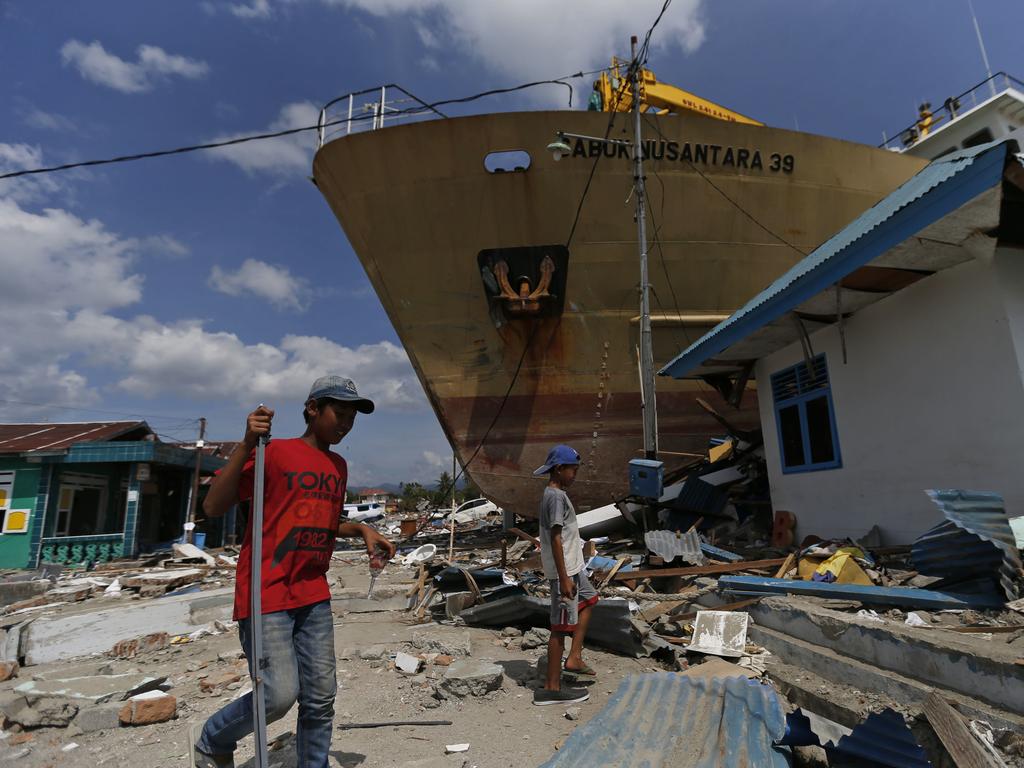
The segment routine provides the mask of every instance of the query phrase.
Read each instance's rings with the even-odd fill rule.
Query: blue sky
[[[196,418],[206,416],[212,439],[238,439],[247,410],[261,400],[279,409],[276,435],[299,433],[301,404],[312,378],[327,371],[345,373],[380,404],[378,414],[360,419],[344,447],[355,484],[433,479],[450,464],[450,451],[383,311],[327,204],[308,180],[314,137],[304,135],[224,153],[202,153],[0,183],[0,418],[5,421],[84,420],[139,413],[168,438],[194,439]],[[482,0],[253,0],[161,3],[130,0],[85,3],[0,1],[0,168],[17,169],[155,149],[312,122],[323,101],[352,90],[395,81],[427,99],[441,99],[597,67],[628,51],[629,34],[643,34],[661,0],[495,3]],[[915,104],[926,98],[937,104],[985,77],[966,0],[896,3],[871,0],[675,0],[657,32],[650,65],[659,77],[777,126],[872,143],[912,122]],[[1024,77],[1019,31],[1024,27],[1024,4],[1016,0],[974,0],[993,69]],[[478,102],[462,112],[546,108],[564,104],[563,91],[551,88]]]

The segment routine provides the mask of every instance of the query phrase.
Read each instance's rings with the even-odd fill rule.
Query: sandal
[[[563,666],[563,673],[568,676],[575,677],[591,678],[592,679],[597,677],[597,673],[585,663],[584,663],[582,667],[578,669],[571,669],[566,666]]]

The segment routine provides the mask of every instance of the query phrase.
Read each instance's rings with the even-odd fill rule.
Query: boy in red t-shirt
[[[327,375],[314,382],[304,407],[305,433],[299,438],[270,441],[266,447],[262,566],[263,658],[258,662],[263,676],[268,723],[281,718],[298,700],[297,763],[305,768],[326,768],[332,733],[336,689],[333,620],[326,574],[337,536],[363,538],[371,555],[380,550],[390,559],[396,547],[371,527],[342,520],[347,481],[347,465],[342,457],[328,450],[352,429],[356,412],[371,414],[375,404],[359,396],[351,379]],[[269,434],[273,411],[262,406],[248,416],[244,439],[217,476],[202,507],[209,517],[222,516],[233,504],[253,498],[255,447],[261,435]],[[194,727],[191,740],[193,767],[222,768],[233,766],[232,754],[239,740],[253,732],[251,693],[221,708],[199,729]],[[234,609],[243,648],[252,674],[250,604],[252,529],[250,521],[238,560]]]

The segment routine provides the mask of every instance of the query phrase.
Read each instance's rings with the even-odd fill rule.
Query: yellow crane
[[[681,110],[690,111],[717,119],[759,126],[763,123],[669,84],[659,82],[653,72],[647,69],[640,69],[640,95],[641,111],[657,114],[664,114]],[[627,112],[633,109],[633,96],[629,80],[621,75],[621,67],[628,70],[629,62],[613,57],[610,71],[603,72],[593,85],[594,92],[587,109],[610,112],[614,111]]]

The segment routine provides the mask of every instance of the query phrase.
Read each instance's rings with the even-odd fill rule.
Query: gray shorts
[[[551,631],[556,633],[571,634],[575,631],[579,617],[579,612],[597,603],[599,599],[597,591],[590,582],[585,569],[571,577],[576,586],[576,595],[574,599],[563,600],[558,579],[549,580],[551,596],[550,617]]]

